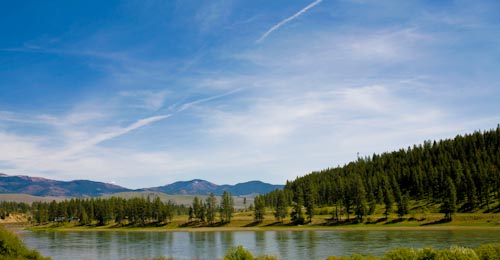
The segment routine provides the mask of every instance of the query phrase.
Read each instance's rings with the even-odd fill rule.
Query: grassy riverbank
[[[388,230],[392,229],[405,230],[443,230],[466,229],[489,229],[500,230],[500,214],[492,213],[461,213],[455,215],[453,221],[447,222],[443,221],[443,215],[438,213],[428,214],[425,216],[412,216],[405,218],[399,218],[395,216],[387,218],[382,215],[374,215],[365,219],[363,223],[356,223],[344,220],[344,223],[333,223],[330,219],[331,215],[318,215],[313,218],[312,222],[304,225],[296,225],[287,220],[280,222],[276,222],[271,214],[266,215],[262,223],[258,223],[254,222],[252,212],[240,212],[235,214],[231,222],[226,224],[216,223],[212,225],[195,221],[188,221],[188,216],[177,216],[169,224],[161,223],[152,223],[145,225],[119,225],[113,222],[103,226],[91,225],[79,225],[76,223],[52,223],[44,225],[31,226],[30,229],[35,230],[70,231],[169,231],[201,232],[214,231],[256,231],[279,230],[283,231],[294,230],[300,231],[315,230]]]

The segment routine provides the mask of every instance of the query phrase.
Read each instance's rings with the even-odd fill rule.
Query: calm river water
[[[50,232],[46,231],[38,232],[23,231],[19,234],[29,247],[40,251],[43,255],[52,257],[53,260],[80,259],[143,259],[147,257],[171,256],[175,259],[220,259],[231,246],[242,245],[255,255],[268,254],[277,256],[281,259],[324,259],[328,256],[334,255],[339,256],[355,253],[381,255],[389,249],[400,247],[407,247],[420,248],[425,247],[442,248],[454,245],[473,247],[485,243],[500,243],[500,231],[432,231],[299,231],[229,232]]]

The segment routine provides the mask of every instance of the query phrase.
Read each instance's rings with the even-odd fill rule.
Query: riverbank
[[[246,213],[237,213],[230,223],[223,224],[217,223],[211,225],[194,221],[188,221],[187,218],[182,216],[174,218],[172,222],[165,224],[151,223],[144,226],[124,225],[119,225],[112,223],[102,226],[88,225],[90,226],[83,226],[76,223],[52,223],[44,225],[32,226],[27,228],[34,231],[38,230],[82,232],[89,231],[97,231],[150,232],[207,232],[238,231],[337,231],[360,230],[469,230],[491,230],[500,231],[500,214],[457,214],[452,222],[446,222],[442,220],[442,215],[432,215],[428,216],[424,219],[410,218],[387,218],[380,216],[373,216],[367,219],[362,223],[347,223],[339,224],[331,223],[327,215],[314,216],[312,223],[301,225],[295,225],[289,221],[279,222],[275,222],[273,218],[267,218],[261,223],[255,223],[250,215]]]
[[[93,232],[97,231],[102,232],[223,232],[246,231],[250,232],[269,231],[351,231],[353,230],[366,231],[370,230],[375,231],[388,231],[392,230],[405,231],[426,230],[431,231],[462,230],[485,230],[500,231],[500,226],[489,227],[481,226],[445,226],[423,227],[367,227],[363,226],[341,227],[308,226],[298,226],[296,227],[213,227],[191,228],[158,228],[144,227],[122,228],[98,227],[94,228],[80,227],[30,227],[26,229],[34,231],[41,231],[74,232]]]

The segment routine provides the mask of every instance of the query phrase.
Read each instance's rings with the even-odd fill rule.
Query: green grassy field
[[[114,222],[104,226],[81,226],[72,223],[58,224],[57,225],[51,224],[31,227],[34,229],[49,229],[59,231],[191,231],[225,231],[246,230],[250,231],[265,230],[336,230],[355,229],[364,230],[369,229],[384,230],[393,229],[406,230],[425,229],[431,230],[444,229],[448,230],[457,229],[496,229],[500,230],[500,214],[492,213],[459,213],[455,215],[453,221],[449,222],[442,222],[443,214],[439,213],[428,213],[425,217],[417,215],[414,217],[408,216],[404,218],[400,218],[393,214],[386,219],[384,215],[374,215],[366,217],[363,223],[352,223],[345,222],[340,224],[330,221],[331,215],[315,215],[311,222],[303,225],[296,225],[290,222],[289,218],[282,222],[276,222],[271,211],[267,212],[263,222],[259,223],[254,222],[253,212],[249,211],[244,212],[240,211],[235,213],[231,222],[224,224],[216,223],[212,225],[195,221],[188,221],[188,216],[176,216],[171,223],[163,224],[152,223],[145,226],[131,226],[125,225],[117,228]]]

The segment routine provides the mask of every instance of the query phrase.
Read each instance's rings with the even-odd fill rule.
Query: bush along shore
[[[416,249],[410,248],[400,248],[388,251],[383,257],[367,256],[355,254],[351,256],[344,256],[340,257],[332,256],[327,258],[327,260],[487,260],[500,259],[500,244],[485,244],[475,248],[470,248],[453,246],[448,249],[444,249],[440,250],[431,248]]]
[[[4,228],[0,227],[0,260],[29,260],[27,259],[34,260],[51,260],[47,257],[43,257],[40,253],[35,250],[28,249],[20,239],[14,234]]]
[[[495,260],[500,259],[500,244],[485,244],[475,248],[470,248],[453,246],[447,249],[442,249],[442,250],[430,248],[417,249],[407,248],[400,248],[388,251],[383,257],[369,256],[371,255],[366,256],[355,254],[351,256],[332,256],[327,258],[326,260]],[[221,260],[276,260],[280,259],[279,257],[270,255],[261,255],[256,257],[242,246],[238,246],[229,249]],[[174,260],[174,258],[158,257],[149,260]]]

